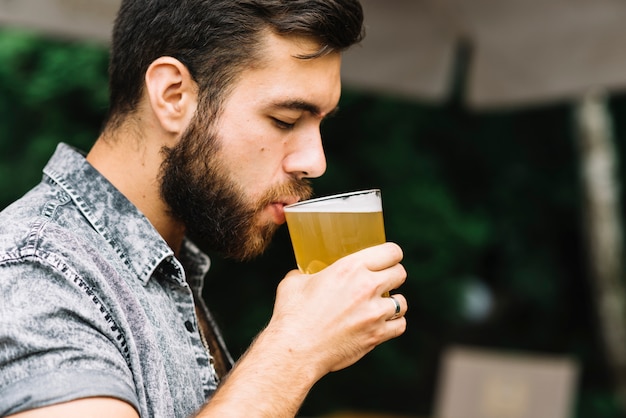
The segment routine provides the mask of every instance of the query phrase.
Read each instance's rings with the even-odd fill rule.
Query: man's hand
[[[275,329],[287,336],[286,348],[302,353],[309,364],[317,366],[320,377],[329,372],[344,368],[357,361],[378,344],[400,335],[405,332],[407,303],[405,297],[399,294],[393,295],[400,305],[400,314],[392,321],[396,307],[394,301],[381,295],[397,288],[406,280],[406,271],[400,263],[403,257],[402,250],[396,244],[387,243],[363,250],[343,258],[316,274],[304,275],[296,271],[290,272],[279,286],[273,317],[267,329]]]

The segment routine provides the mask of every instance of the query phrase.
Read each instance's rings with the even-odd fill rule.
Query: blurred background
[[[403,246],[408,279],[401,291],[409,301],[407,334],[378,347],[354,367],[326,376],[312,391],[302,409],[302,416],[333,416],[350,411],[379,416],[465,418],[461,415],[445,416],[446,402],[468,402],[449,395],[456,386],[448,361],[457,348],[484,351],[493,359],[537,359],[540,371],[565,364],[568,373],[539,377],[541,383],[554,379],[554,392],[566,418],[614,418],[626,416],[626,328],[622,234],[625,211],[622,195],[626,132],[626,24],[626,3],[621,0],[364,0],[368,36],[363,45],[346,54],[341,111],[322,126],[328,161],[327,174],[314,182],[317,195],[374,187],[382,188],[387,237]],[[99,132],[107,106],[107,39],[117,0],[0,0],[0,210],[39,181],[42,168],[60,140],[88,151]],[[214,255],[204,295],[223,328],[233,355],[239,356],[270,317],[276,284],[295,264],[288,235],[284,227],[265,256],[249,263],[234,263]],[[521,376],[518,371],[503,367],[504,375],[496,379],[487,366],[468,386],[509,387],[511,391],[499,395],[508,407],[489,407],[480,393],[472,400],[486,409],[467,418],[520,418],[528,416],[539,384],[507,382],[507,376]],[[473,356],[469,364],[483,364]]]

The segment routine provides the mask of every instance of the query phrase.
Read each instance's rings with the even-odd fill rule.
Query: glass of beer
[[[344,256],[368,247],[384,243],[386,239],[383,218],[381,192],[377,189],[346,193],[312,199],[289,205],[284,208],[287,224],[298,267],[301,272],[309,274],[316,273]]]

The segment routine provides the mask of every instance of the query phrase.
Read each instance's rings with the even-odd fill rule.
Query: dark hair
[[[341,51],[363,40],[363,13],[359,0],[123,0],[115,22],[112,39],[109,71],[110,79],[110,107],[109,122],[119,122],[136,108],[142,93],[145,73],[152,62],[162,56],[172,56],[185,64],[199,87],[199,97],[213,114],[217,112],[228,88],[243,69],[259,58],[260,33],[269,30],[279,35],[304,36],[315,40],[319,45],[317,53],[299,58],[311,58],[335,51]]]

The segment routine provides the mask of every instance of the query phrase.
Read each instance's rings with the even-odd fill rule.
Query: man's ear
[[[168,132],[177,135],[181,134],[186,128],[194,114],[197,106],[197,85],[193,80],[186,66],[173,57],[164,56],[157,59],[150,65],[145,74],[146,91],[153,113],[163,129]]]

